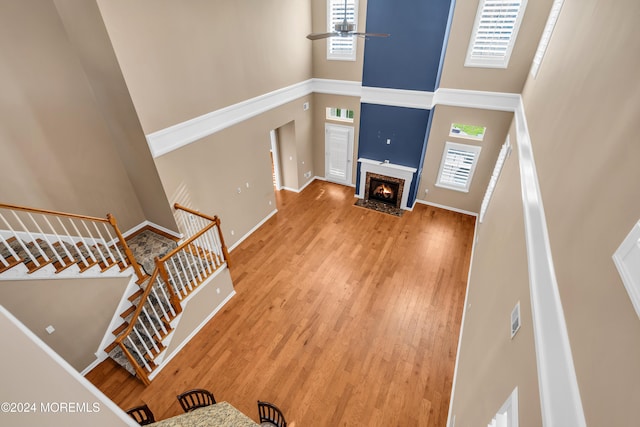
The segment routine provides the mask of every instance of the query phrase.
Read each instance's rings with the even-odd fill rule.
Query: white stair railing
[[[220,220],[216,217],[210,217],[177,204],[173,206],[178,210],[186,237],[176,248],[161,258],[155,260],[156,267],[140,298],[124,332],[115,341],[133,367],[139,379],[146,384],[150,384],[149,374],[155,369],[156,365],[154,361],[164,349],[163,340],[171,331],[170,322],[182,312],[181,302],[228,261],[228,254],[220,228]]]
[[[103,270],[118,264],[122,268],[132,265],[140,281],[144,277],[121,233],[113,216],[108,214],[106,218],[101,218],[6,204],[0,204],[0,269],[7,269],[20,262],[25,263],[30,274],[52,262],[56,273],[76,264],[82,272],[96,264]]]

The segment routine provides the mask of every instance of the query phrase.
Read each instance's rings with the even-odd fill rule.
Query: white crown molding
[[[331,94],[335,95],[360,97],[362,96],[362,86],[361,82],[355,81],[336,80],[328,79],[322,79],[314,78],[312,81],[312,88],[314,93]]]
[[[394,89],[362,86],[362,91],[361,102],[364,103],[403,107],[407,108],[428,109],[433,108],[434,92]]]
[[[312,93],[312,79],[276,90],[206,114],[149,134],[147,140],[152,154],[155,158],[245,120],[294,100]]]
[[[587,427],[580,396],[564,313],[558,289],[545,215],[524,107],[521,97],[515,111],[515,124],[517,136],[526,239],[532,312],[540,397],[543,423],[545,427],[568,426]]]
[[[445,105],[459,107],[474,108],[496,110],[513,112],[518,108],[520,101],[520,94],[468,90],[440,88],[435,91],[434,105]]]
[[[149,134],[146,136],[150,150],[154,158],[158,157],[255,116],[312,93],[330,94],[343,96],[360,97],[363,103],[422,109],[431,109],[436,105],[441,105],[509,111],[515,111],[519,98],[518,94],[488,92],[440,88],[433,92],[371,87],[363,87],[361,82],[314,78],[243,101]]]

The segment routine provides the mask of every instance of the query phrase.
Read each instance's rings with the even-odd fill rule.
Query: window
[[[479,217],[479,222],[482,223],[488,207],[491,198],[499,177],[501,173],[502,168],[506,159],[510,153],[511,149],[510,140],[508,136],[501,149],[488,186],[483,200],[481,205]]]
[[[354,111],[349,109],[341,108],[336,108],[326,107],[326,119],[331,120],[347,122],[352,123],[354,122]]]
[[[357,0],[331,0],[327,0],[328,9],[327,22],[327,31],[331,32],[335,31],[335,25],[344,21],[345,17],[345,4],[346,6],[346,16],[347,22],[354,25],[354,31],[357,24],[357,10],[358,4]],[[332,60],[345,60],[354,61],[356,56],[356,36],[351,36],[341,37],[332,37],[327,40],[327,59]]]
[[[531,74],[535,79],[545,53],[563,4],[564,0],[554,0],[548,19],[532,63]]]
[[[480,0],[479,6],[465,63],[467,67],[507,68],[510,55],[514,45],[517,33],[526,5],[526,0]]]
[[[452,123],[449,136],[477,140],[482,141],[487,127],[470,125],[460,123]]]
[[[437,181],[436,186],[464,192],[468,192],[473,175],[481,149],[481,147],[450,142],[446,142]]]

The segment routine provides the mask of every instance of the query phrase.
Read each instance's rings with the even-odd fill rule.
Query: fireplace
[[[379,161],[363,158],[358,159],[360,167],[359,184],[357,193],[359,198],[379,204],[379,205],[392,207],[398,209],[409,209],[408,205],[409,188],[410,190],[417,169],[401,165],[394,164],[387,161]],[[371,193],[375,194],[377,189],[380,184],[386,185],[377,191],[381,196],[380,198],[373,198]],[[380,183],[371,188],[371,179],[377,180]],[[396,195],[392,197],[389,196],[389,190]]]
[[[370,201],[374,201],[387,204],[396,208],[400,208],[404,186],[404,179],[401,179],[369,172],[366,174],[365,193],[365,200]]]

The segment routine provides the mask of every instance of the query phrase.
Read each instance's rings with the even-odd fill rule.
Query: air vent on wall
[[[520,327],[521,323],[520,318],[520,303],[518,300],[518,302],[514,308],[511,313],[511,338],[513,338],[518,331]]]

